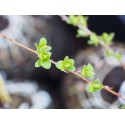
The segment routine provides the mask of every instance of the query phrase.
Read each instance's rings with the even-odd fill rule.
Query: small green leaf
[[[35,67],[40,67],[42,65],[40,63],[40,59],[38,59],[35,63]]]
[[[40,39],[39,44],[41,46],[45,46],[47,43],[46,37],[45,39],[44,37]]]
[[[39,54],[44,51],[50,51],[51,50],[51,46],[47,46],[47,42],[46,38],[41,38],[38,45],[36,42],[35,47],[36,45],[36,50]]]
[[[62,71],[64,71],[63,62],[64,61],[59,61],[56,63],[56,67]]]
[[[94,88],[92,83],[90,83],[87,88],[88,91],[92,93],[95,92]]]
[[[102,41],[106,43],[107,45],[111,45],[112,43],[112,41],[115,35],[114,33],[110,33],[110,34],[104,32],[101,36],[100,39],[101,37]]]
[[[51,56],[51,52],[48,52],[51,50],[51,46],[47,46],[47,42],[46,38],[41,38],[39,42],[39,44],[35,44],[36,48],[36,50],[38,53],[39,60],[36,61],[35,66],[36,67],[40,67],[41,66],[46,69],[49,69],[51,66],[51,62],[50,58]]]
[[[66,70],[69,71],[75,71],[74,60],[73,59],[69,59],[69,57],[67,56],[63,59],[65,60],[58,61],[56,65],[56,67],[62,71]]]
[[[90,92],[92,92],[92,93],[103,89],[103,86],[97,78],[95,81],[91,82],[88,86],[87,90]]]
[[[75,26],[79,23],[79,21],[77,17],[78,16],[72,15],[70,15],[68,20],[67,23],[70,24],[71,24]]]
[[[68,61],[69,59],[69,57],[67,55],[64,59],[64,61]]]
[[[78,29],[77,32],[77,37],[88,37],[89,36],[84,30],[80,29]]]
[[[95,76],[93,75],[95,75],[93,66],[89,63],[86,67],[86,65],[83,66],[81,73],[80,71],[80,75],[91,79]]]
[[[47,46],[46,51],[49,51],[53,48],[51,46]]]
[[[49,59],[47,60],[42,62],[41,60],[41,66],[46,69],[50,69],[51,67],[51,60]]]
[[[69,66],[68,71],[75,71],[75,67],[73,66],[71,67],[70,68]]]
[[[46,60],[50,59],[51,55],[51,52],[48,52],[44,51],[40,53],[39,57],[42,61],[46,61]]]
[[[67,22],[66,20],[67,23],[75,26],[79,25],[87,27],[85,26],[87,26],[87,22],[88,18],[87,16],[79,16],[81,15],[78,16],[74,15],[70,15],[68,18]]]
[[[87,66],[88,70],[90,71],[94,71],[94,70],[93,66],[89,63]]]
[[[86,16],[78,16],[79,24],[86,27],[87,25],[88,17]]]
[[[72,66],[71,65],[70,63],[69,63],[67,63],[64,65],[66,69]]]
[[[88,44],[97,46],[99,43],[99,37],[95,34],[97,33],[92,33],[90,36],[90,41],[89,39]]]
[[[39,47],[37,50],[38,53],[44,52],[42,51],[46,51],[46,52],[51,50],[51,47],[46,45],[42,47]]]

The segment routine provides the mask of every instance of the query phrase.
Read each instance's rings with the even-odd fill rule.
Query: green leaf
[[[73,66],[66,69],[69,71],[75,71],[75,67]]]
[[[110,33],[110,34],[104,32],[101,36],[100,39],[101,37],[102,41],[106,43],[107,45],[111,45],[112,43],[112,41],[115,35],[114,33]]]
[[[63,62],[64,61],[59,61],[56,63],[56,67],[62,71],[64,71]]]
[[[89,39],[88,44],[97,46],[99,43],[99,37],[95,34],[97,33],[92,33],[90,36],[90,41]]]
[[[39,44],[41,46],[45,46],[47,43],[46,37],[45,39],[44,37],[40,39]]]
[[[37,49],[37,52],[42,53],[40,52],[46,51],[50,51],[51,49],[51,47],[49,46],[45,46],[47,45],[40,47]]]
[[[72,15],[70,15],[68,21],[66,22],[75,26],[79,23],[79,21],[77,17],[78,16]]]
[[[49,51],[53,48],[51,46],[47,46],[46,51]]]
[[[41,66],[46,69],[50,69],[51,67],[51,60],[49,59],[45,61],[41,61]]]
[[[94,70],[93,66],[89,63],[86,68],[90,71],[94,71]]]
[[[46,52],[51,50],[51,46],[47,46],[47,42],[46,38],[41,38],[39,42],[39,44],[35,44],[36,48],[36,50],[39,54],[44,51],[46,51]]]
[[[122,53],[114,53],[115,60],[116,58],[119,62],[121,60],[123,56]]]
[[[70,63],[65,63],[65,65],[64,65],[66,69],[72,66],[71,65]]]
[[[38,53],[39,60],[36,61],[35,66],[36,67],[40,67],[41,66],[46,69],[49,69],[51,66],[51,62],[50,58],[51,56],[51,52],[48,52],[51,50],[51,46],[47,46],[47,42],[46,38],[41,38],[39,42],[39,44],[35,44],[36,48],[36,50]]]
[[[88,92],[94,93],[95,91],[92,83],[90,83],[87,88]]]
[[[84,30],[80,29],[78,29],[77,32],[77,37],[88,37],[89,36]]]
[[[95,74],[94,72],[90,71],[86,71],[85,76],[86,77],[92,79],[93,79],[93,78]]]
[[[69,59],[69,57],[67,55],[64,59],[64,61],[68,61]]]
[[[103,89],[103,86],[97,78],[95,81],[91,82],[88,86],[87,90],[90,92],[94,93],[95,92]]]
[[[86,16],[78,16],[79,24],[86,27],[87,25],[88,17]]]
[[[40,67],[42,65],[40,63],[40,59],[38,59],[35,63],[35,67]]]
[[[79,25],[87,27],[85,26],[87,26],[87,22],[88,18],[87,16],[82,16],[78,15],[80,16],[70,15],[68,18],[67,22],[66,20],[67,23],[75,26]]]
[[[86,65],[83,66],[81,73],[80,71],[80,75],[91,79],[95,76],[93,75],[95,75],[93,66],[89,63],[86,67]]]
[[[70,59],[70,63],[74,66],[74,62],[75,64],[74,60],[75,59]]]
[[[50,59],[51,55],[51,52],[48,52],[44,51],[40,53],[39,57],[42,61],[46,61],[46,60]]]
[[[66,70],[69,71],[75,71],[74,60],[73,59],[69,59],[69,57],[67,56],[63,59],[65,60],[58,61],[56,65],[56,67],[62,71]]]

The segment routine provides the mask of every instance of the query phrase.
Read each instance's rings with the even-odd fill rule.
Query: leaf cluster
[[[65,60],[61,60],[57,62],[56,67],[62,71],[75,71],[74,60],[73,59],[69,59],[69,57],[67,56],[63,59]]]
[[[96,80],[95,80],[89,84],[87,89],[89,92],[94,93],[95,92],[103,89],[103,86],[97,78]]]
[[[49,46],[47,46],[47,42],[46,38],[41,38],[39,42],[39,44],[35,44],[36,46],[36,51],[38,54],[39,59],[35,62],[35,67],[40,67],[41,66],[46,69],[50,69],[51,65],[51,61],[50,56],[51,58],[51,51],[50,53],[51,47]]]
[[[87,26],[88,17],[87,16],[83,16],[79,15],[78,16],[74,15],[70,15],[67,21],[67,23],[75,26],[79,25],[83,26]]]
[[[81,72],[80,73],[81,76],[86,77],[92,79],[93,78],[95,74],[93,66],[89,63],[86,67],[86,65],[84,65]]]

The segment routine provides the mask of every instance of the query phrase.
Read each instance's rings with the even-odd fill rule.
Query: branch
[[[36,54],[38,57],[38,53],[34,50],[28,47],[27,47],[24,45],[9,37],[1,33],[0,32],[0,36],[10,41],[11,42],[12,42],[17,45],[31,52]],[[119,97],[125,101],[125,97],[121,95],[121,94],[114,91],[108,86],[105,86],[102,88],[109,92],[113,94],[114,95]],[[63,71],[66,73],[71,73],[79,77],[87,83],[90,84],[92,81],[86,78],[81,76],[79,73],[75,72]],[[52,60],[51,61],[55,66],[56,64],[56,62]]]

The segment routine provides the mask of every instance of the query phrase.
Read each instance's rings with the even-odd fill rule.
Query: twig
[[[31,52],[36,54],[38,57],[38,53],[34,50],[28,47],[27,47],[24,45],[20,43],[19,43],[15,40],[14,40],[11,38],[1,33],[0,32],[0,36],[10,41],[11,42],[12,42],[21,47]],[[121,94],[114,91],[108,86],[105,86],[102,88],[109,92],[116,96],[117,96],[121,98],[125,101],[125,96],[124,98]],[[89,84],[90,83],[93,81],[87,79],[87,78],[81,76],[79,73],[75,72],[63,71],[66,73],[71,73],[75,75],[76,75]],[[55,66],[56,64],[56,62],[52,60],[51,61]]]
[[[0,36],[8,40],[21,47],[29,51],[38,55],[38,53],[34,50],[22,44],[11,38],[1,33],[0,32]]]
[[[121,94],[114,91],[108,86],[105,86],[102,88],[116,96],[122,98],[125,102],[125,97],[121,95]]]

